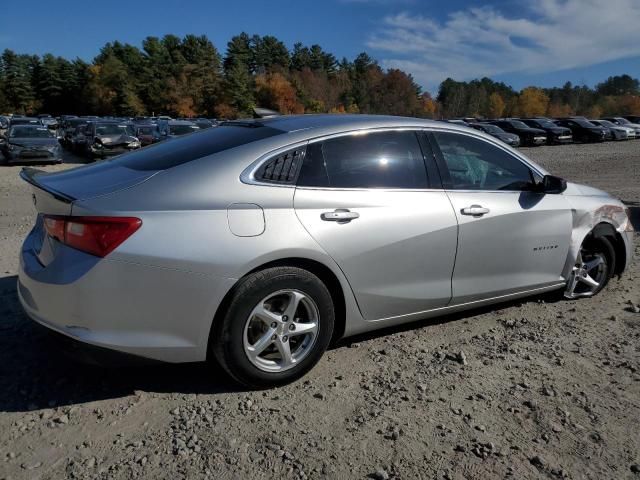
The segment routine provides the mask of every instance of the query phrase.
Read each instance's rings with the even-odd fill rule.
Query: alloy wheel
[[[246,356],[254,366],[263,371],[270,372],[279,372],[291,369],[308,356],[312,349],[318,335],[319,323],[319,310],[313,299],[303,292],[296,290],[281,290],[267,296],[255,306],[246,322],[243,337],[243,345]]]
[[[601,252],[593,252],[581,250],[578,256],[565,292],[565,297],[570,298],[588,297],[592,296],[600,290],[601,286],[605,283],[608,272],[606,256]]]

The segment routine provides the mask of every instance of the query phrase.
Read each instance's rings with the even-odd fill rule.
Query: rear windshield
[[[216,153],[284,133],[284,131],[264,126],[251,127],[231,125],[218,128],[202,130],[190,135],[169,140],[135,151],[108,161],[111,161],[135,170],[164,170]]]

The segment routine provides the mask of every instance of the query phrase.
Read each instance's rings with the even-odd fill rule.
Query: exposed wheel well
[[[589,234],[587,238],[590,236],[594,238],[605,237],[610,241],[614,249],[616,259],[612,275],[619,275],[623,272],[626,261],[626,251],[624,242],[621,235],[615,229],[611,224],[603,222],[596,225]]]
[[[334,330],[332,338],[332,343],[338,340],[344,335],[346,323],[346,308],[344,294],[342,288],[338,279],[330,269],[321,263],[313,260],[303,258],[292,257],[277,260],[258,266],[246,274],[243,278],[258,271],[273,267],[280,267],[285,266],[302,268],[314,274],[325,284],[331,295],[335,310],[335,317]],[[210,331],[210,336],[226,311],[228,309],[235,286],[226,294],[216,311]]]

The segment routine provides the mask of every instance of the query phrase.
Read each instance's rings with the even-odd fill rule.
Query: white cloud
[[[400,68],[411,73],[420,84],[432,89],[448,76],[460,80],[515,72],[540,73],[592,65],[608,61],[640,55],[640,0],[538,0],[525,7],[522,15],[509,17],[494,8],[488,7],[472,8],[450,14],[443,24],[423,16],[404,13],[386,17],[378,31],[374,32],[367,42],[367,46],[382,52],[385,56],[380,64],[387,68]]]

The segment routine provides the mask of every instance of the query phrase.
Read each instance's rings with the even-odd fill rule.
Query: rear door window
[[[347,135],[309,144],[298,182],[298,186],[345,188],[423,189],[428,187],[427,174],[421,149],[415,131],[386,131],[363,134]]]

